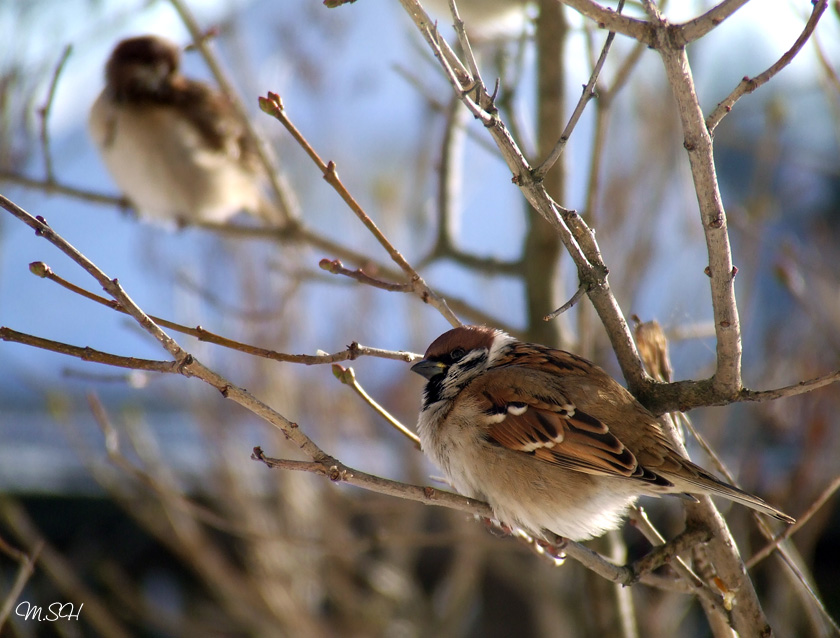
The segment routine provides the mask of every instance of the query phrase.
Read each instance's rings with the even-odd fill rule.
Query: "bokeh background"
[[[618,635],[613,589],[572,563],[556,568],[514,541],[494,537],[466,516],[332,485],[320,477],[273,471],[248,459],[254,445],[273,456],[298,457],[273,429],[194,380],[112,369],[5,342],[0,353],[0,538],[30,554],[42,539],[41,561],[19,600],[85,603],[79,622],[38,623],[11,616],[0,636],[561,636]],[[39,113],[64,46],[73,47],[58,81],[48,122],[50,156],[57,183],[83,192],[119,196],[86,134],[87,110],[101,89],[103,64],[115,42],[126,36],[152,32],[188,45],[189,35],[169,2],[10,0],[0,5],[0,192],[56,229],[125,288],[146,312],[281,352],[339,351],[351,342],[419,353],[449,324],[415,297],[368,288],[318,270],[325,251],[221,230],[163,228],[142,223],[130,211],[22,181],[46,179]],[[468,304],[467,320],[492,322],[526,336],[530,329],[522,277],[441,258],[424,263],[437,235],[439,181],[452,93],[397,1],[364,0],[330,11],[316,0],[190,2],[201,27],[217,31],[213,46],[282,167],[308,226],[384,264],[388,258],[276,121],[258,112],[257,96],[276,91],[295,123],[394,243],[438,292]],[[737,104],[715,133],[716,161],[732,238],[743,332],[745,384],[754,389],[776,388],[838,369],[840,342],[840,125],[840,23],[836,6],[826,13],[813,40],[777,78]],[[659,320],[669,337],[675,378],[703,378],[713,371],[714,348],[705,246],[674,106],[656,52],[643,50],[624,88],[611,96],[604,146],[597,153],[600,182],[591,180],[597,108],[590,104],[565,153],[566,191],[562,204],[580,210],[595,229],[624,314]],[[772,403],[694,410],[690,416],[744,486],[797,517],[838,474],[840,390],[831,387]],[[327,451],[361,471],[426,484],[438,471],[323,367],[279,364],[178,336],[192,354],[295,421]],[[127,319],[29,274],[28,263],[43,260],[59,274],[96,292],[91,279],[9,214],[0,217],[0,325],[67,343],[135,357],[162,358],[160,347]],[[459,249],[478,256],[513,262],[524,254],[525,203],[482,128],[464,117],[452,225]],[[742,80],[771,65],[795,41],[810,11],[809,2],[752,2],[689,51],[697,88],[706,114]],[[485,79],[500,76],[516,138],[527,151],[537,144],[534,48],[527,19],[524,38],[481,46]],[[794,539],[801,561],[834,616],[840,615],[840,519],[833,500]],[[780,635],[817,635],[828,630],[773,557],[752,571],[769,616]],[[404,363],[364,357],[352,365],[367,390],[405,423],[414,425],[423,382]],[[641,635],[709,635],[699,610],[685,597],[634,587]],[[569,11],[564,82],[567,111],[575,104],[604,38]],[[585,301],[559,320],[561,344],[620,374],[602,329]],[[744,510],[726,512],[745,557],[763,544]],[[564,259],[547,274],[561,303],[577,286],[571,263]],[[648,502],[653,518],[671,535],[681,529],[678,503]],[[611,80],[634,46],[619,36],[603,73]],[[12,557],[0,553],[0,598],[11,589],[18,567]],[[185,74],[213,81],[198,52],[186,52]],[[673,21],[698,14],[707,4],[691,1],[667,10]],[[623,535],[632,557],[644,553],[644,542],[630,529]],[[118,454],[106,455],[105,434],[119,439]],[[257,223],[241,216],[233,224],[254,228]],[[711,465],[688,441],[699,463]]]

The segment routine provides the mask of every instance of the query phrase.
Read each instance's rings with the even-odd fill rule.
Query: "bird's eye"
[[[458,347],[451,351],[450,356],[453,361],[456,361],[462,358],[467,352],[462,348]]]

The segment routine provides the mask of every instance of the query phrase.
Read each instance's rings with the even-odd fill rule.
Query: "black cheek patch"
[[[458,362],[458,366],[460,370],[464,371],[468,371],[482,364],[486,361],[486,357],[482,356],[477,356],[473,358],[466,361],[462,360]]]
[[[437,375],[428,381],[425,388],[425,405],[430,405],[442,399],[443,381],[445,375]]]

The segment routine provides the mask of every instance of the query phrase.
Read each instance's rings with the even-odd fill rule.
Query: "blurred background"
[[[78,622],[39,623],[10,614],[0,636],[621,636],[613,587],[570,561],[558,568],[511,539],[496,538],[467,516],[331,484],[320,477],[266,469],[248,458],[256,444],[274,457],[301,458],[276,430],[193,379],[108,368],[13,343],[2,343],[0,358],[0,601],[7,600],[20,572],[13,547],[40,560],[17,601],[85,603]],[[279,165],[305,223],[314,233],[370,258],[347,266],[380,273],[388,258],[277,121],[259,112],[256,98],[270,90],[281,95],[288,115],[401,252],[466,321],[497,325],[524,337],[578,351],[621,377],[603,330],[586,300],[549,325],[539,319],[571,297],[578,285],[573,265],[542,235],[485,130],[452,104],[452,91],[397,1],[365,0],[331,10],[315,0],[189,2]],[[87,112],[103,85],[103,66],[116,41],[151,32],[187,46],[192,40],[172,4],[162,1],[6,0],[0,14],[0,192],[35,216],[39,215],[122,286],[146,312],[284,353],[338,352],[351,343],[421,353],[449,324],[414,296],[369,288],[317,269],[319,259],[343,257],[305,243],[281,241],[242,215],[225,228],[170,228],[144,223],[125,205],[86,133]],[[840,79],[840,18],[834,5],[795,61],[768,84],[739,102],[714,133],[718,177],[729,219],[744,340],[744,383],[753,390],[784,386],[838,369],[840,345]],[[578,210],[596,230],[613,290],[625,315],[660,321],[669,337],[675,379],[704,379],[715,369],[706,250],[677,116],[658,55],[618,36],[604,68],[598,99],[590,103],[550,181],[559,203]],[[690,416],[744,488],[798,517],[838,474],[840,391],[831,385],[794,399],[693,410]],[[330,367],[277,363],[173,334],[197,358],[299,424],[324,450],[361,471],[426,485],[439,472],[331,373]],[[59,275],[98,294],[94,281],[12,216],[0,215],[0,326],[125,356],[163,359],[162,349],[129,319],[28,273],[29,263],[43,260]],[[562,11],[553,104],[537,91],[546,72],[535,51],[534,6],[507,22],[474,27],[486,83],[500,77],[503,118],[534,165],[554,143],[545,109],[565,123],[606,37],[569,10]],[[706,115],[745,77],[761,73],[790,47],[808,19],[810,2],[752,2],[688,50],[698,91]],[[834,617],[840,616],[840,512],[832,499],[793,540],[802,564]],[[771,623],[781,636],[828,634],[824,623],[776,557],[751,570]],[[709,636],[700,608],[685,596],[634,586],[635,624],[645,636]],[[409,427],[415,422],[423,382],[403,362],[367,357],[351,364],[367,391]],[[745,509],[724,510],[745,558],[764,544]],[[682,529],[679,502],[643,502],[667,537]],[[636,558],[647,550],[638,532],[629,530],[592,546]],[[199,52],[184,53],[184,74],[214,83]],[[702,13],[710,4],[690,1],[665,12],[674,22]],[[54,87],[44,145],[42,110],[66,46],[73,46]],[[688,439],[692,457],[707,468],[712,464]]]

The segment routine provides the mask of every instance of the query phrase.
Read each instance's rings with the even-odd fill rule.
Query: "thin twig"
[[[316,473],[325,476],[335,483],[345,483],[376,492],[430,505],[440,505],[460,511],[492,518],[493,512],[487,504],[475,499],[468,498],[445,490],[441,490],[428,486],[411,485],[365,473],[345,465],[331,457],[310,462],[271,458],[265,455],[260,447],[255,447],[251,459],[264,463],[267,467]]]
[[[757,391],[744,388],[740,391],[735,399],[738,401],[751,402],[757,402],[795,396],[802,394],[836,383],[840,380],[840,370],[807,380],[804,380],[796,384],[770,390]]]
[[[345,268],[339,259],[322,259],[319,263],[319,268],[332,274],[344,276],[369,286],[393,292],[414,293],[414,287],[412,283],[405,283],[387,282],[371,276],[365,273],[360,269],[352,270]]]
[[[454,89],[458,97],[471,113],[487,127],[493,126],[494,116],[481,107],[478,101],[469,96],[474,93],[478,93],[476,83],[470,75],[460,75],[452,64],[450,59],[445,55],[445,49],[446,41],[441,38],[436,26],[426,26],[422,33]]]
[[[647,554],[633,563],[633,571],[640,576],[667,564],[671,565],[679,572],[686,577],[690,585],[694,587],[696,592],[712,604],[721,605],[720,599],[713,594],[680,558],[679,554],[699,544],[708,542],[712,536],[711,531],[698,529],[684,531],[674,539],[667,543],[659,536],[659,540]]]
[[[368,474],[349,467],[332,458],[323,459],[312,462],[271,458],[266,456],[260,447],[255,447],[251,458],[264,464],[271,468],[310,472],[322,475],[337,483],[345,483],[376,492],[430,505],[437,505],[491,519],[494,515],[491,509],[486,503],[450,492],[431,487],[406,484]],[[646,583],[648,575],[635,571],[629,566],[618,566],[582,544],[564,539],[555,538],[555,545],[562,548],[563,553],[579,562],[585,567],[611,581],[627,585],[637,582]],[[677,583],[671,580],[668,589],[676,589],[685,592]],[[651,582],[662,585],[661,579],[652,577]]]
[[[432,20],[421,6],[416,0],[399,0],[401,4],[422,35],[432,31],[436,31],[436,22]],[[440,54],[459,79],[459,84],[467,84],[471,82],[470,74],[467,69],[446,41],[442,40],[439,45],[440,49]]]
[[[104,352],[87,347],[79,347],[19,332],[4,326],[0,328],[0,340],[10,342],[17,343],[78,358],[84,361],[94,362],[117,367],[139,370],[179,374],[180,370],[178,362],[172,361],[162,361],[120,356]]]
[[[351,387],[362,399],[391,425],[395,429],[411,441],[418,450],[421,450],[420,440],[418,436],[404,425],[371,397],[357,381],[353,368],[345,368],[337,363],[332,366],[334,376],[343,384]]]
[[[216,389],[225,397],[241,405],[279,430],[312,459],[324,458],[328,456],[305,434],[292,422],[249,393],[203,365],[160,328],[128,295],[119,284],[118,279],[111,279],[91,261],[45,223],[42,217],[34,217],[0,194],[0,206],[36,231],[36,235],[49,241],[86,271],[132,316],[139,325],[159,342],[178,364],[178,371],[185,376],[198,378]]]
[[[325,163],[287,116],[279,96],[270,92],[264,97],[260,97],[260,108],[280,122],[310,157],[323,174],[325,179],[341,197],[352,211],[387,252],[391,258],[406,274],[413,285],[415,294],[425,302],[433,306],[454,326],[462,325],[460,321],[448,306],[445,300],[439,297],[391,243],[345,187],[338,176],[336,165],[332,161]]]
[[[581,284],[571,298],[565,303],[557,309],[544,317],[544,321],[550,321],[572,308],[586,293],[588,289],[586,285]]]
[[[484,111],[465,89],[473,86],[469,77],[462,83],[446,52],[445,43],[432,26],[422,22],[419,28],[457,94],[468,109],[488,129],[513,175],[513,180],[528,201],[549,223],[558,234],[577,267],[579,281],[590,286],[590,298],[605,327],[625,377],[631,389],[638,392],[649,385],[627,324],[607,281],[608,270],[603,262],[593,233],[576,212],[561,207],[547,193],[543,182],[533,179],[532,168],[496,112]],[[400,0],[404,6],[413,5],[412,0]],[[478,96],[478,100],[489,100],[489,96],[484,98]]]
[[[811,36],[827,6],[829,0],[815,0],[813,4],[813,10],[803,30],[791,48],[786,52],[772,65],[762,73],[752,78],[744,77],[737,87],[722,101],[718,104],[706,120],[706,126],[711,134],[723,118],[729,113],[736,102],[745,95],[751,93],[768,81],[791,62]]]
[[[662,16],[658,8],[653,0],[641,0],[641,3],[645,11],[650,19],[652,23],[662,24]]]
[[[805,512],[799,515],[796,523],[785,528],[782,533],[772,538],[770,542],[757,552],[745,562],[747,568],[751,568],[772,554],[775,550],[779,549],[779,545],[801,529],[826,503],[840,487],[840,477],[836,477],[822,492]]]
[[[559,158],[563,151],[586,106],[595,95],[595,87],[616,33],[611,30],[608,34],[600,55],[594,67],[589,80],[583,89],[582,94],[564,130],[556,144],[545,160],[534,170],[533,174],[536,179],[543,179]],[[616,12],[621,14],[624,4],[624,0],[619,0]]]
[[[392,351],[364,346],[354,341],[345,350],[330,354],[300,355],[282,353],[240,342],[218,335],[199,326],[192,328],[149,314],[150,319],[160,325],[180,333],[195,337],[200,341],[210,343],[256,356],[278,361],[312,365],[326,364],[355,359],[366,356],[410,362],[422,357],[418,354],[402,351]],[[56,274],[43,262],[33,262],[30,266],[30,271],[40,277],[48,279],[77,294],[123,314],[129,314],[118,302],[101,297],[69,282]]]
[[[684,579],[691,589],[704,599],[706,603],[719,608],[721,604],[719,597],[698,577],[685,561],[675,553],[671,553],[669,560],[677,573]],[[644,509],[640,507],[636,507],[630,510],[630,521],[654,547],[666,546],[666,541],[651,523]],[[693,530],[700,535],[697,542],[705,542],[709,540],[711,532],[707,530]],[[643,565],[646,559],[642,558],[639,562]]]
[[[66,45],[56,66],[50,83],[46,100],[43,106],[38,109],[38,113],[41,121],[40,130],[40,135],[46,180],[51,183],[55,181],[48,126],[49,119],[59,79],[67,61],[71,55],[72,49],[72,45]]]
[[[6,182],[16,184],[26,188],[49,194],[60,194],[91,203],[102,204],[116,207],[124,210],[131,209],[131,203],[125,198],[81,189],[54,181],[31,178],[14,172],[6,171],[0,171],[0,182]]]
[[[449,5],[454,21],[453,26],[456,32],[463,56],[466,60],[472,80],[473,87],[480,96],[486,95],[485,85],[480,73],[479,67],[467,34],[464,22],[460,17],[455,0],[449,0]],[[486,108],[487,105],[481,105]]]
[[[721,24],[750,0],[724,0],[705,13],[695,18],[680,25],[677,31],[679,35],[679,41],[681,45],[686,45],[701,38]]]

